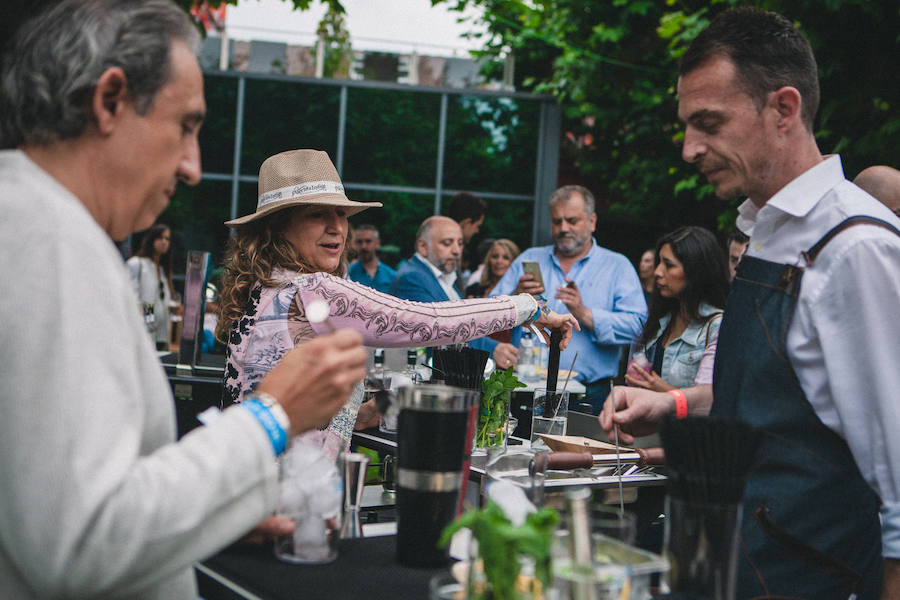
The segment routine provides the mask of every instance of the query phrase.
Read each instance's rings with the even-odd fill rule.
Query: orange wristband
[[[680,389],[667,390],[675,399],[676,413],[676,419],[683,419],[687,417],[688,413],[688,408],[685,393]]]

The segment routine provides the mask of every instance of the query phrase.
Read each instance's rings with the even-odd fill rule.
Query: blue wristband
[[[252,398],[242,401],[241,406],[247,409],[256,419],[264,429],[269,438],[276,456],[280,455],[285,451],[287,443],[287,433],[281,426],[269,408],[256,398]]]
[[[549,310],[546,303],[546,299],[541,295],[533,296],[537,304],[537,308],[536,312],[532,315],[529,322],[534,323],[540,316],[542,312]]]

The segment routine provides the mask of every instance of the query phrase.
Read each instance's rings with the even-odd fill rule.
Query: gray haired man
[[[195,598],[196,590],[191,565],[235,540],[273,512],[278,497],[276,458],[291,435],[326,423],[346,401],[354,384],[364,376],[365,353],[358,334],[347,331],[321,337],[293,351],[259,384],[259,396],[227,410],[211,425],[197,429],[176,443],[173,403],[169,385],[137,313],[137,301],[120,258],[111,242],[150,226],[167,205],[179,182],[195,185],[201,178],[197,134],[205,113],[202,76],[193,52],[198,37],[186,15],[168,0],[68,0],[22,27],[4,61],[0,83],[0,141],[6,150],[0,151],[0,279],[5,283],[0,308],[6,342],[0,349],[0,482],[0,590],[9,598],[80,597]],[[267,525],[286,534],[293,524],[267,521]]]

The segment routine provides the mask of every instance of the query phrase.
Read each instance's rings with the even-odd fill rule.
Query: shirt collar
[[[770,198],[766,204],[795,217],[805,217],[826,193],[844,179],[842,164],[839,155],[832,155],[796,178]]]
[[[749,237],[752,237],[753,231],[755,226],[759,208],[752,200],[746,199],[738,208],[738,215],[736,221],[736,225],[739,230]]]
[[[839,155],[831,155],[825,160],[808,170],[792,181],[768,200],[765,206],[774,208],[796,217],[804,217],[809,213],[825,193],[844,179],[844,175]],[[738,207],[737,228],[745,234],[752,238],[760,208],[748,198]]]
[[[417,252],[415,255],[422,263],[428,267],[437,280],[443,281],[452,286],[455,282],[457,278],[456,272],[448,273],[443,272],[432,264],[428,259]]]
[[[583,256],[576,260],[576,262],[583,262],[589,259],[595,253],[599,252],[599,247],[596,241],[592,235],[591,238],[591,246],[588,252]],[[551,255],[553,260],[559,265],[559,256],[556,251],[557,249],[554,243],[551,247]]]

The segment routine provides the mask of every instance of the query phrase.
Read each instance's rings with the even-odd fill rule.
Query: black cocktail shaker
[[[478,391],[440,385],[421,385],[401,388],[398,394],[399,407],[397,473],[397,558],[400,563],[412,566],[441,566],[448,561],[447,551],[436,546],[442,530],[455,519],[459,512],[467,478],[479,397]]]

